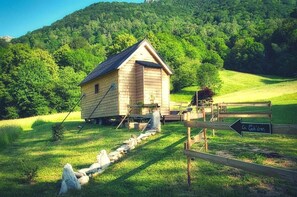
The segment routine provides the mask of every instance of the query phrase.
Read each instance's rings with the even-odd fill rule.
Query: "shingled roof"
[[[128,48],[121,52],[113,56],[112,56],[105,61],[100,64],[89,74],[87,76],[79,85],[81,86],[91,81],[92,80],[109,73],[117,69],[137,50],[144,42],[148,43],[150,47],[151,46],[146,39],[145,39],[141,41]],[[141,65],[148,66],[149,66],[148,63],[149,62],[139,61]],[[172,73],[172,72],[170,68],[166,65],[166,67],[168,70],[171,75]],[[153,63],[151,63],[150,66],[157,66]],[[162,57],[159,57],[161,61],[165,64],[161,58]],[[160,67],[162,67],[161,64]]]

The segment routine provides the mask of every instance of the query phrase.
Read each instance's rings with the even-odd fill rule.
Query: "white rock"
[[[141,143],[142,139],[137,137],[136,139],[138,143]]]
[[[150,130],[148,130],[144,133],[147,133],[151,135],[155,135],[157,131],[158,130],[152,129]]]
[[[118,160],[118,159],[122,157],[122,153],[118,151],[114,151],[110,153],[109,152],[108,156],[111,162],[114,162]]]
[[[88,183],[89,181],[89,176],[82,176],[82,177],[78,179],[79,183],[82,185],[84,185]]]
[[[93,163],[89,168],[90,170],[102,168],[100,167],[102,166],[98,163]]]
[[[116,152],[117,151],[123,153],[124,153],[124,149],[125,151],[124,147],[120,146],[122,147],[117,148]]]
[[[123,145],[116,150],[118,151],[125,154],[130,150],[130,147],[127,145],[125,144]]]
[[[88,168],[84,168],[77,171],[80,173],[82,173],[86,174],[90,169]]]
[[[147,139],[148,136],[145,134],[140,134],[137,138],[137,140],[143,140]]]
[[[59,194],[63,194],[63,192],[67,192],[70,189],[75,189],[80,190],[81,188],[81,186],[76,177],[73,170],[71,165],[67,163],[64,167],[63,169],[62,180],[61,188]],[[66,183],[66,187],[65,185]]]
[[[61,189],[60,187],[59,195],[66,193],[67,193],[68,190],[66,182],[63,180],[61,184]]]
[[[137,139],[131,138],[128,140],[130,142],[126,145],[128,145],[130,149],[134,149],[137,144]]]
[[[75,175],[78,179],[84,176],[86,176],[86,173],[78,172],[74,172]]]
[[[102,169],[106,169],[110,164],[110,160],[107,154],[106,150],[101,150],[99,155],[97,155],[97,160],[100,165]]]

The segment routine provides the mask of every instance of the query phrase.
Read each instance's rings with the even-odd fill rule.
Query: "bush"
[[[212,103],[213,101],[212,97],[215,95],[213,91],[207,87],[203,89],[198,91],[198,105],[201,106],[208,103]],[[193,96],[190,104],[192,105],[196,105],[196,91]]]
[[[22,131],[22,128],[17,126],[2,126],[4,127],[0,127],[0,147],[4,147],[16,140],[19,136]]]
[[[34,128],[42,125],[46,123],[46,121],[45,121],[40,118],[39,118],[32,124],[32,128]]]
[[[22,178],[28,183],[32,183],[35,179],[37,176],[38,169],[38,165],[35,163],[28,160],[23,159],[21,160],[20,161],[20,167]]]
[[[221,89],[222,83],[222,82],[219,75],[219,70],[215,67],[217,66],[207,63],[203,64],[197,69],[197,74],[198,84],[201,88],[205,88],[207,87],[211,89],[216,93]]]
[[[52,139],[53,141],[57,141],[62,140],[64,136],[64,132],[65,128],[64,127],[61,123],[56,123],[58,124],[54,124],[52,127]]]

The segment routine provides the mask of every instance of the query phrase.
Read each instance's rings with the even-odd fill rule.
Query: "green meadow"
[[[113,164],[102,174],[91,179],[87,185],[82,186],[82,190],[69,192],[64,196],[297,196],[296,184],[279,179],[263,176],[197,159],[192,162],[192,187],[187,186],[187,160],[183,152],[184,143],[186,139],[186,129],[180,121],[175,123],[166,123],[162,128],[162,132],[145,140],[134,149],[117,162]],[[67,113],[13,120],[0,121],[0,132],[5,132],[14,128],[18,129],[18,136],[0,149],[0,196],[55,196],[59,193],[63,166],[69,162],[75,170],[88,167],[96,161],[96,156],[102,148],[108,152],[113,151],[132,135],[139,135],[139,131],[123,129],[115,130],[115,126],[100,126],[92,124],[86,124],[83,130],[78,134],[78,127],[84,124],[79,112],[71,113],[65,124],[66,130],[62,141],[55,142],[51,140],[51,128],[54,123],[61,122]],[[297,124],[297,80],[281,78],[270,76],[259,76],[223,70],[220,74],[224,83],[221,92],[213,98],[215,102],[262,101],[272,100],[273,124]],[[209,153],[230,157],[249,162],[297,171],[297,136],[281,135],[245,134],[241,138],[236,132],[228,131],[216,131],[216,135],[212,137],[212,130],[207,131],[209,146]],[[37,176],[34,182],[29,183],[25,182],[20,165],[22,158],[38,166]],[[171,100],[177,102],[189,102],[197,87],[186,87],[179,93],[171,95]],[[196,150],[201,150],[201,144],[196,144],[192,147]],[[199,129],[192,129],[192,135],[198,134]]]

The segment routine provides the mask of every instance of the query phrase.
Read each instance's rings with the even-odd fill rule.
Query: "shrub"
[[[20,160],[20,167],[22,178],[28,183],[32,183],[35,179],[37,176],[38,169],[38,165],[35,163],[25,159],[21,159],[23,160]]]
[[[34,128],[38,126],[42,125],[46,123],[46,121],[42,120],[44,119],[39,118],[32,124],[32,128]]]
[[[198,91],[198,105],[201,106],[201,105],[213,102],[212,96],[213,97],[215,95],[213,91],[207,87],[203,89]],[[194,94],[191,101],[191,105],[196,105],[196,93],[194,93]]]
[[[22,130],[22,128],[17,126],[2,126],[4,127],[0,127],[0,147],[4,147],[16,140],[19,136]]]
[[[61,123],[56,123],[58,124],[54,124],[52,127],[52,140],[55,141],[62,140],[64,136],[64,132],[65,128],[64,127]]]

